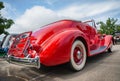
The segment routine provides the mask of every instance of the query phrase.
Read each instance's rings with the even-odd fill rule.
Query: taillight
[[[30,48],[32,50],[36,50],[34,51],[39,52],[41,50],[41,46],[37,45],[31,45]]]

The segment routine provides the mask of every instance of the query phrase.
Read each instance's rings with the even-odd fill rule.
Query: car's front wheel
[[[108,50],[108,52],[112,52],[113,46],[113,41],[111,41],[110,46]]]
[[[79,40],[76,40],[73,44],[71,50],[70,64],[72,70],[77,71],[78,71],[84,68],[86,61],[86,50],[85,46],[83,42]]]

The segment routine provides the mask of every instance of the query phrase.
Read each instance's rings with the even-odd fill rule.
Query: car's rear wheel
[[[108,52],[112,52],[113,46],[113,41],[111,41],[110,48],[109,46]]]
[[[78,40],[76,40],[73,44],[71,50],[70,64],[72,70],[77,71],[78,71],[84,68],[86,61],[86,50],[85,46],[82,41]]]

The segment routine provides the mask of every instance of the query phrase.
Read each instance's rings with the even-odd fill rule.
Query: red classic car
[[[103,35],[98,33],[96,29],[95,23],[93,20],[84,22],[72,20],[60,20],[62,21],[58,21],[45,26],[35,31],[26,32],[19,35],[18,35],[10,48],[8,52],[7,60],[11,63],[28,65],[37,66],[39,69],[41,65],[49,66],[53,66],[65,63],[68,63],[71,69],[78,71],[82,69],[85,65],[87,57],[102,53],[103,51],[104,53],[107,49],[110,53],[112,51],[113,39],[114,38],[110,35]]]

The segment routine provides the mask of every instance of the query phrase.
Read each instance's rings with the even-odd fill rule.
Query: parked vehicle
[[[120,32],[115,32],[114,41],[115,39],[115,44],[120,44]]]
[[[38,29],[39,30],[27,32],[18,35],[10,48],[8,52],[8,56],[7,58],[10,63],[20,64],[36,66],[37,66],[39,69],[41,65],[49,66],[53,66],[65,63],[68,63],[71,69],[75,70],[73,71],[78,71],[82,69],[85,65],[87,57],[93,56],[94,55],[99,54],[108,50],[108,52],[112,52],[113,38],[111,35],[106,35],[98,34],[96,28],[95,23],[93,20],[84,22],[72,20],[62,20],[50,24]]]
[[[9,48],[13,42],[13,40],[16,38],[14,37],[18,34],[12,34],[4,36],[3,40],[1,41],[0,48],[0,56],[5,56],[7,53]]]

